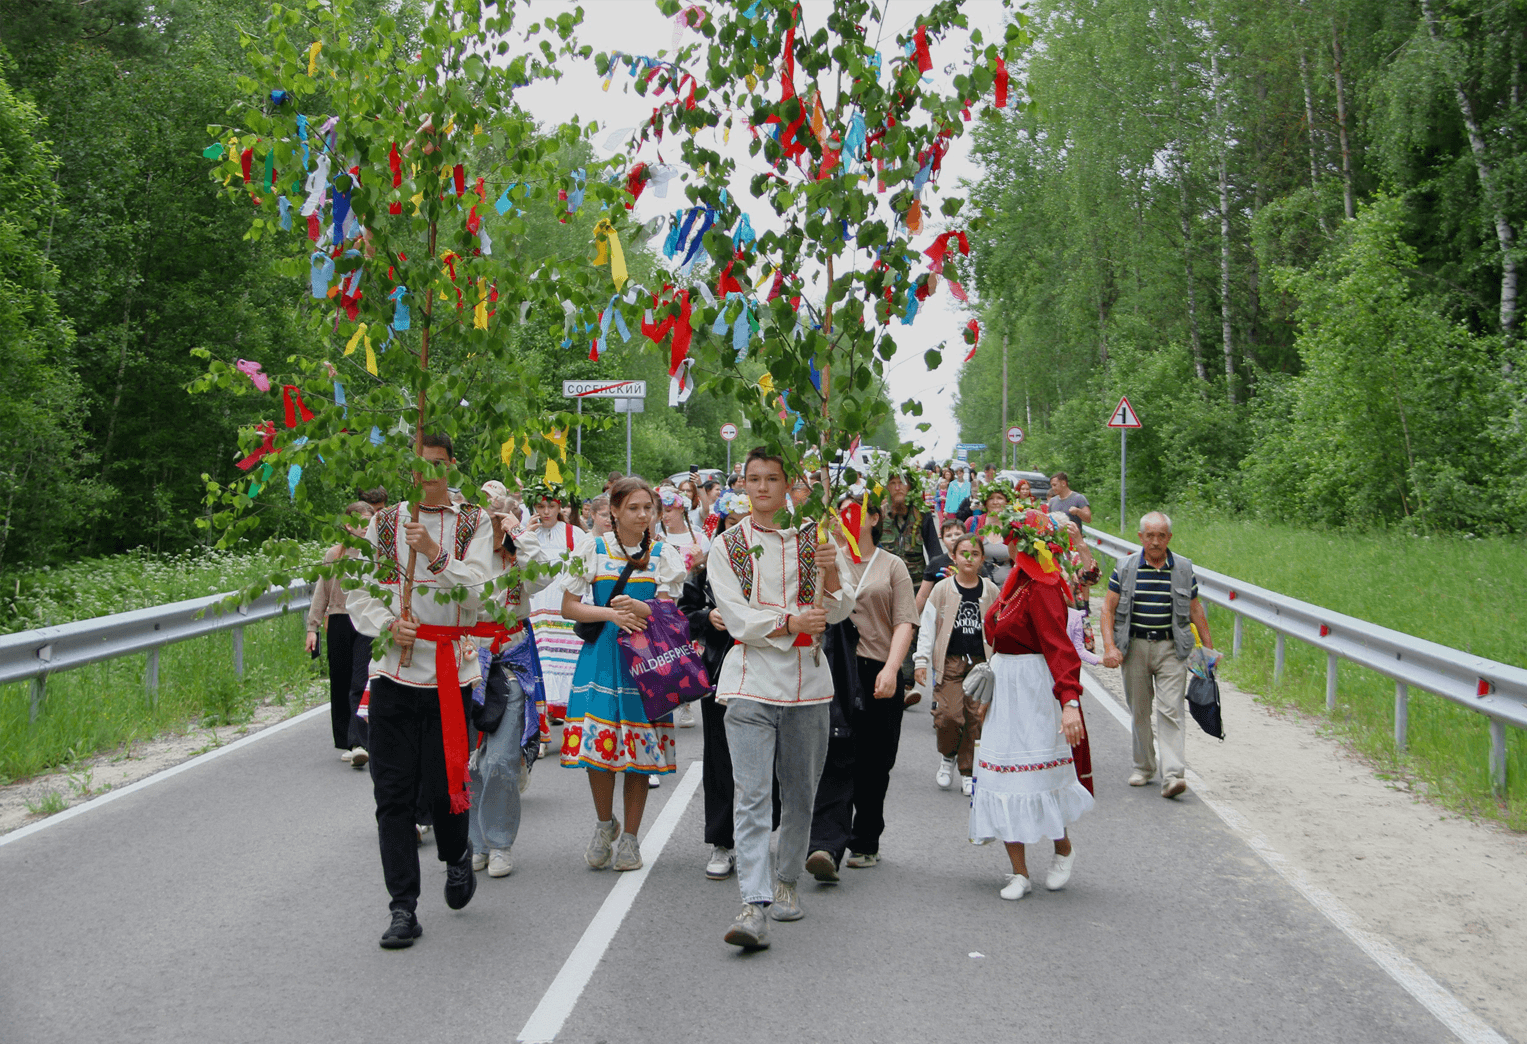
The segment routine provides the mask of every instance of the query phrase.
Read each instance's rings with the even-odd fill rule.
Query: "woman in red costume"
[[[991,660],[995,681],[992,703],[984,724],[975,775],[970,821],[970,839],[978,844],[1000,839],[1005,845],[1013,870],[1000,896],[1015,901],[1032,890],[1024,845],[1053,840],[1056,853],[1045,882],[1048,889],[1059,890],[1070,880],[1075,854],[1066,827],[1093,806],[1090,758],[1080,703],[1080,661],[1068,634],[1064,578],[1056,558],[1066,550],[1067,539],[1044,512],[1031,509],[1004,515],[995,523],[1015,565],[985,620],[986,640],[996,650]]]

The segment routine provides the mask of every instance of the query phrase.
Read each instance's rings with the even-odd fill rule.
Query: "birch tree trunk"
[[[1497,184],[1496,174],[1490,161],[1483,133],[1472,102],[1461,78],[1454,77],[1453,84],[1456,98],[1466,130],[1485,202],[1492,212],[1502,259],[1502,272],[1499,313],[1501,332],[1509,337],[1514,334],[1516,324],[1518,280],[1514,246],[1515,232],[1504,210]],[[1447,46],[1442,37],[1431,0],[1420,0],[1430,39],[1447,58]]]
[[[1216,48],[1211,51],[1211,78],[1213,86],[1219,153],[1218,179],[1220,231],[1220,295],[1222,339],[1227,398],[1232,405],[1236,403],[1234,354],[1232,332],[1231,291],[1231,251],[1228,170],[1228,158],[1230,129],[1226,122],[1226,108],[1223,95],[1224,81]]]
[[[1345,215],[1348,221],[1355,219],[1351,156],[1342,66],[1342,52],[1337,24],[1333,18],[1332,27],[1332,47],[1339,139],[1341,152]]]

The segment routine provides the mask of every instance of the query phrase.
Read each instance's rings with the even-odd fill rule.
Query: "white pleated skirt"
[[[1078,780],[1071,751],[1061,731],[1061,709],[1053,693],[1054,681],[1043,656],[998,654],[990,659],[995,681],[993,701],[982,729],[970,815],[970,839],[977,844],[993,841],[1030,843],[1063,838],[1067,826],[1093,807],[1094,798]]]

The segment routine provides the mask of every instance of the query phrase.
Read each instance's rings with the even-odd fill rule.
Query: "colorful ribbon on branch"
[[[247,456],[235,464],[238,468],[247,472],[264,457],[277,452],[274,443],[276,432],[275,424],[270,421],[262,421],[255,430],[262,435],[262,444]]]
[[[602,219],[595,227],[594,231],[596,254],[593,264],[597,267],[609,263],[611,272],[612,281],[617,291],[621,290],[628,278],[627,267],[617,230],[608,219]]]
[[[260,392],[269,392],[271,388],[269,377],[262,372],[262,364],[258,362],[239,358],[235,363],[235,368],[247,376]]]
[[[288,429],[295,428],[297,424],[299,414],[303,422],[312,421],[315,416],[302,400],[301,393],[297,386],[285,383],[282,387],[285,425]]]

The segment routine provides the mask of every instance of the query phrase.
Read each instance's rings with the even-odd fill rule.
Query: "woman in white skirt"
[[[1003,516],[996,524],[1015,566],[985,620],[986,640],[996,650],[990,660],[995,682],[992,704],[984,722],[971,806],[970,837],[975,842],[1003,841],[1013,870],[1000,894],[1003,899],[1018,900],[1032,890],[1024,846],[1046,840],[1054,841],[1055,856],[1045,883],[1050,890],[1062,889],[1069,879],[1076,856],[1066,828],[1092,807],[1090,756],[1080,704],[1080,661],[1068,635],[1063,575],[1055,558],[1066,549],[1047,514],[1033,509]]]

